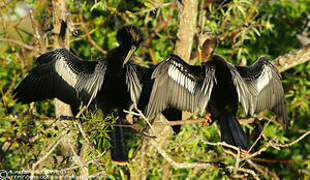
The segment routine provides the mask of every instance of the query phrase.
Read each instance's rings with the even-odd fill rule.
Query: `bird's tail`
[[[123,164],[127,163],[128,159],[128,153],[126,148],[124,136],[123,131],[124,128],[118,126],[114,126],[110,133],[109,132],[111,147],[111,160],[118,164]],[[121,121],[120,119],[115,123],[120,124],[121,122]]]
[[[218,118],[220,122],[221,138],[221,140],[231,145],[233,145],[239,147],[240,147],[245,150],[249,150],[250,146],[250,144],[249,140],[247,136],[243,130],[236,117],[232,114],[224,114],[226,115],[222,115]]]

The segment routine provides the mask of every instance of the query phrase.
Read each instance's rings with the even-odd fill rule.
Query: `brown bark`
[[[288,69],[296,66],[310,60],[310,44],[309,44],[304,47],[300,49],[296,50],[295,50],[284,55],[278,57],[271,62],[277,67],[280,72],[282,72]]]
[[[68,10],[65,0],[52,0],[53,8],[53,18],[54,28],[53,30],[56,35],[54,37],[54,44],[56,48],[64,48],[69,49],[69,29],[72,23],[70,12]],[[61,142],[63,155],[68,155],[72,157],[74,163],[81,166],[80,168],[80,179],[88,179],[89,172],[88,171],[88,167],[84,167],[82,166],[86,161],[86,157],[77,154],[77,133],[72,131],[65,135]],[[61,115],[65,115],[72,116],[72,113],[70,105],[66,104],[58,99],[56,98],[54,101],[55,109],[55,113],[57,118],[61,116]],[[64,39],[59,36],[61,28],[62,21],[66,21],[68,28],[66,28],[65,37]],[[61,122],[57,124],[60,128],[64,128],[69,127]]]
[[[179,26],[177,35],[177,39],[174,52],[176,54],[186,61],[189,62],[193,42],[193,38],[195,33],[196,27],[196,23],[198,8],[198,1],[196,0],[184,0],[182,1],[176,1],[178,13],[178,20]]]
[[[53,0],[53,18],[54,28],[53,30],[56,35],[54,37],[54,41],[55,48],[65,48],[69,49],[69,36],[68,29],[66,29],[65,37],[63,41],[58,35],[60,33],[61,25],[61,21],[67,21],[68,13],[69,13],[67,8],[65,0]],[[62,115],[67,115],[71,116],[72,114],[71,109],[69,105],[64,103],[57,99],[54,100],[55,107],[55,111],[56,117],[60,117]]]
[[[144,136],[143,143],[136,156],[131,161],[132,168],[130,170],[130,178],[133,179],[141,180],[146,179],[149,173],[151,162],[154,161],[154,158],[157,157],[157,152],[153,145],[151,141],[155,141],[156,142],[158,146],[163,147],[161,148],[167,147],[169,141],[167,140],[173,133],[170,126],[154,126],[149,130],[148,134],[152,136],[156,136],[156,139],[152,139],[145,137]],[[167,120],[162,115],[158,115],[155,121],[158,122],[167,122]],[[161,165],[165,166],[167,162],[163,161]]]

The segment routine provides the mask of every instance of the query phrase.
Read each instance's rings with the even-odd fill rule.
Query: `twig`
[[[30,50],[34,50],[38,52],[40,51],[32,46],[26,44],[20,41],[14,39],[4,38],[0,38],[0,41],[11,42],[20,46],[26,49]]]
[[[76,123],[78,127],[80,132],[88,145],[89,145],[90,148],[91,146],[92,155],[95,157],[94,152],[95,151],[99,154],[101,153],[99,152],[98,151],[91,142],[84,131],[80,122],[75,122],[75,125]],[[95,159],[94,158],[94,162],[98,165],[96,166],[101,167],[101,164]]]
[[[207,145],[217,146],[219,145],[234,149],[234,150],[239,151],[239,148],[235,146],[228,144],[224,142],[220,142],[214,143],[208,142],[204,140],[198,135],[195,136],[203,143]],[[235,156],[235,154],[233,153],[231,154]]]
[[[87,108],[86,106],[83,106],[80,110],[75,117],[75,118],[79,118],[80,116]]]
[[[65,135],[65,132],[67,131],[63,131],[61,135],[56,141],[56,142],[46,149],[49,149],[45,154],[44,156],[40,158],[37,162],[32,165],[32,169],[30,179],[32,180],[34,178],[34,174],[36,166],[46,159],[55,149],[57,146],[61,141]]]
[[[250,159],[253,161],[259,162],[270,163],[281,163],[286,164],[298,162],[303,162],[310,161],[310,159],[302,159],[296,160],[292,159],[288,160],[282,160],[272,159],[258,158],[254,158],[256,157]]]
[[[240,167],[236,170],[238,171],[247,173],[252,175],[256,180],[260,180],[260,179],[256,173],[252,170],[244,168],[240,168]],[[236,167],[232,166],[228,166],[227,168],[229,169],[233,169]]]
[[[238,147],[237,155],[235,156],[236,158],[235,164],[235,168],[233,170],[234,174],[237,174],[237,170],[239,169],[240,157],[240,150]]]
[[[251,152],[251,151],[257,143],[261,138],[263,135],[267,126],[268,126],[271,121],[271,119],[268,120],[268,121],[261,132],[259,136],[252,145],[248,151]]]
[[[81,13],[79,13],[79,17],[81,21],[81,25],[83,29],[84,30],[89,42],[98,50],[103,54],[107,54],[107,51],[103,49],[98,45],[96,44],[90,35],[88,30],[84,22],[84,21],[83,17]]]
[[[153,126],[170,126],[181,125],[188,124],[201,123],[208,122],[206,118],[197,118],[199,119],[187,120],[180,120],[176,121],[164,122],[155,122],[154,121]]]
[[[303,139],[310,134],[310,130],[308,131],[292,142],[290,143],[285,144],[275,143],[271,143],[274,145],[280,147],[288,147],[293,145],[297,143],[301,140]]]
[[[136,106],[135,108],[138,113],[135,113],[131,111],[126,110],[122,110],[125,112],[129,114],[132,114],[140,117],[146,121],[146,122],[150,128],[152,132],[154,132],[153,129],[153,128],[150,122],[144,115],[141,110],[139,110]]]
[[[310,130],[309,130],[294,141],[290,143],[285,144],[275,143],[273,142],[278,138],[276,137],[272,138],[274,139],[269,140],[267,144],[262,148],[256,152],[252,154],[250,154],[250,155],[243,158],[242,161],[248,159],[249,159],[258,155],[262,153],[262,152],[267,150],[267,148],[271,146],[276,149],[280,149],[280,147],[288,147],[293,145],[297,143],[307,136],[308,135],[310,134]]]
[[[75,158],[75,163],[77,163],[80,168],[80,174],[81,172],[80,176],[82,176],[81,179],[88,179],[88,167],[86,167],[83,159],[83,156],[79,156],[76,152],[71,142],[69,142],[68,143],[68,144]],[[71,138],[68,140],[71,141],[69,140],[73,138]]]
[[[268,168],[261,165],[259,165],[255,163],[250,160],[247,160],[245,161],[256,169],[259,174],[259,172],[263,173],[266,172],[271,174],[275,180],[280,180],[276,173],[272,171],[268,171],[270,170]]]
[[[155,140],[151,139],[149,141],[153,146],[163,157],[166,160],[176,169],[183,168],[192,168],[197,167],[204,168],[215,167],[215,165],[211,163],[181,163],[177,162],[170,158],[166,151],[161,148],[161,147]]]
[[[270,147],[271,146],[273,141],[275,141],[277,137],[272,138],[274,139],[269,140],[267,144],[265,146],[254,153],[251,154],[241,159],[241,161],[243,161],[247,159],[249,159],[258,155],[267,150],[269,146]]]

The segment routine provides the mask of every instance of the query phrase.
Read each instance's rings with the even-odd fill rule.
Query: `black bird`
[[[39,65],[31,70],[30,72],[14,91],[14,95],[17,102],[28,103],[35,101],[39,101],[52,98],[57,98],[74,107],[73,110],[82,105],[89,106],[92,102],[106,114],[115,113],[120,117],[117,123],[121,123],[125,118],[126,114],[122,111],[129,106],[131,102],[131,96],[140,96],[137,94],[129,93],[127,84],[131,82],[127,81],[131,76],[135,76],[138,74],[129,74],[133,71],[127,71],[133,69],[143,74],[145,70],[137,67],[127,62],[135,50],[143,40],[143,34],[137,27],[131,25],[121,28],[117,33],[117,39],[119,46],[109,52],[104,58],[97,61],[85,61],[75,55],[66,49],[58,49],[44,54],[37,58]],[[124,144],[123,135],[123,129],[115,126],[110,134],[111,138],[111,154],[112,160],[119,162],[126,162],[128,159],[128,154]]]
[[[238,103],[241,103],[246,113],[253,114],[261,111],[267,109],[276,113],[279,119],[282,119],[285,125],[287,125],[287,114],[286,103],[280,75],[278,71],[266,57],[260,57],[255,63],[250,66],[235,66],[224,60],[221,56],[214,54],[218,41],[215,35],[208,32],[203,34],[202,40],[200,44],[201,49],[200,54],[202,62],[201,66],[192,66],[184,62],[181,58],[176,55],[171,55],[166,59],[158,64],[151,77],[154,81],[151,94],[145,112],[146,117],[152,117],[167,108],[173,108],[193,112],[206,109],[210,112],[213,120],[218,120],[220,124],[221,136],[222,141],[235,146],[240,147],[245,150],[249,150],[250,146],[249,140],[238,121],[236,117],[238,109]]]

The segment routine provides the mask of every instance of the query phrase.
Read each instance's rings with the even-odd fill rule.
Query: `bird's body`
[[[232,80],[233,78],[230,70],[226,61],[222,58],[220,56],[214,55],[207,63],[215,67],[216,71],[215,70],[215,75],[216,83],[213,88],[211,93],[209,102],[207,106],[207,111],[212,114],[212,119],[219,121],[221,129],[222,140],[229,144],[239,146],[243,149],[247,150],[250,146],[249,141],[242,129],[236,118],[238,110],[238,104],[239,102],[237,90]]]
[[[103,58],[96,61],[85,61],[75,55],[66,49],[58,49],[41,55],[37,60],[39,65],[31,70],[30,72],[14,91],[14,96],[17,102],[28,103],[35,101],[39,101],[52,98],[57,98],[76,108],[82,105],[89,106],[92,102],[98,108],[100,108],[105,114],[116,113],[119,117],[118,123],[120,123],[126,118],[123,109],[128,108],[131,103],[131,96],[127,86],[128,81],[126,76],[130,75],[127,66],[124,62],[127,62],[135,49],[141,42],[143,38],[142,32],[134,26],[130,25],[120,29],[117,34],[117,39],[120,45],[111,51]],[[123,139],[123,130],[119,127],[114,127],[110,134],[111,138],[111,155],[113,161],[123,162],[128,160],[128,156]]]
[[[222,114],[231,113],[235,114],[237,112],[238,108],[238,95],[235,87],[233,83],[233,81],[231,81],[232,77],[230,70],[227,66],[227,62],[220,57],[219,56],[215,56],[210,60],[208,61],[208,65],[214,66],[215,70],[216,68],[215,75],[216,83],[213,88],[211,94],[210,99],[208,105],[208,110],[214,117],[218,117]]]
[[[243,149],[247,150],[251,147],[249,140],[242,128],[237,119],[238,105],[240,102],[246,113],[253,114],[261,111],[267,109],[275,112],[284,123],[287,124],[287,114],[285,98],[280,75],[276,68],[270,63],[267,57],[261,57],[252,66],[235,66],[224,60],[221,56],[214,54],[214,51],[217,45],[217,38],[205,39],[201,45],[202,49],[200,56],[203,62],[201,66],[192,66],[184,62],[181,58],[176,55],[171,55],[165,60],[158,64],[152,74],[152,78],[154,82],[145,113],[147,117],[152,117],[167,108],[172,108],[194,112],[206,109],[210,112],[213,120],[218,120],[221,126],[221,136],[222,140],[229,144],[241,147]]]
[[[122,114],[124,109],[129,107],[131,101],[129,92],[127,90],[126,73],[126,69],[122,67],[122,65],[123,61],[116,61],[116,59],[119,59],[124,60],[124,58],[128,54],[124,54],[118,53],[118,51],[125,52],[125,51],[129,52],[129,49],[125,49],[123,50],[119,50],[117,51],[109,57],[109,54],[106,58],[108,62],[107,65],[107,69],[104,82],[96,100],[96,103],[99,104],[102,109],[107,112],[111,112],[115,109],[120,109]]]

